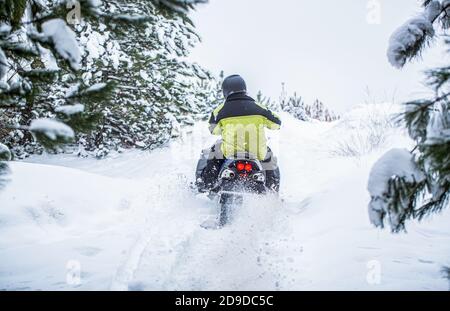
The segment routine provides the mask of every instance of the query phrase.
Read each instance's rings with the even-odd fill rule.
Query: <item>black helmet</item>
[[[227,77],[223,82],[222,86],[224,97],[227,98],[231,95],[237,93],[246,93],[247,91],[246,83],[242,77],[238,75],[234,75]]]

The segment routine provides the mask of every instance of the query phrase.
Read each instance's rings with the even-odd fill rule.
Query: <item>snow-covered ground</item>
[[[407,147],[410,142],[398,131],[383,124],[371,126],[374,109],[379,112],[393,107],[385,106],[357,108],[341,121],[332,124],[300,122],[284,114],[282,131],[271,136],[271,143],[278,154],[282,171],[282,201],[271,197],[247,199],[232,225],[217,231],[201,229],[200,224],[216,214],[216,205],[204,197],[194,195],[189,189],[199,151],[215,140],[207,134],[207,124],[197,124],[192,131],[168,147],[149,152],[135,151],[114,155],[104,160],[82,159],[67,155],[33,157],[25,162],[11,162],[12,180],[0,195],[0,289],[17,290],[271,290],[448,290],[449,286],[441,271],[442,267],[450,264],[450,210],[421,223],[409,223],[407,234],[392,235],[387,231],[379,231],[369,224],[367,206],[370,199],[366,189],[370,167],[390,146]],[[378,146],[371,148],[365,142],[366,136]],[[373,133],[375,126],[382,126],[385,130]],[[351,149],[354,156],[341,156]]]

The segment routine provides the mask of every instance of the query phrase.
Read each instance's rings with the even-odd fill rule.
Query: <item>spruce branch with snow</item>
[[[420,55],[423,49],[427,47],[435,36],[437,27],[447,31],[450,25],[450,1],[446,0],[424,0],[424,11],[415,17],[410,19],[395,31],[390,38],[387,55],[390,63],[397,68],[401,68],[409,61]]]
[[[450,117],[449,84],[446,80],[446,74],[439,75],[440,79],[436,80],[435,70],[428,72],[430,84],[435,92],[436,97],[432,99],[413,101],[406,103],[406,110],[401,116],[411,138],[417,143],[410,160],[412,164],[410,171],[417,171],[423,174],[424,178],[405,181],[406,175],[393,171],[386,174],[384,179],[377,179],[376,182],[386,186],[384,192],[376,192],[369,187],[372,199],[369,209],[371,215],[376,214],[376,218],[370,218],[374,224],[382,227],[385,216],[389,219],[391,229],[395,232],[403,230],[407,219],[422,219],[426,216],[440,211],[448,206],[450,195]],[[406,160],[400,157],[391,159],[393,165],[402,165]],[[373,174],[377,174],[377,165],[375,165]],[[440,68],[436,70],[442,73],[445,68]],[[369,184],[375,183],[371,178]]]
[[[414,157],[408,150],[402,149],[392,149],[376,162],[371,171],[368,184],[368,189],[372,197],[369,207],[369,214],[371,223],[383,229],[385,220],[388,219],[391,226],[392,231],[397,232],[403,230],[406,219],[414,217],[414,210],[418,197],[415,196],[424,189],[425,183],[425,177],[419,169],[414,161]]]
[[[388,153],[374,166],[369,182],[369,191],[372,197],[369,207],[369,212],[372,223],[377,226],[383,227],[386,220],[390,225],[392,231],[397,232],[405,229],[405,222],[409,219],[416,219],[420,220],[429,215],[439,212],[449,206],[450,196],[450,85],[449,81],[450,67],[446,66],[426,71],[427,83],[434,94],[434,98],[416,100],[405,103],[405,112],[400,116],[400,120],[405,126],[416,145],[411,153],[396,157],[388,157],[392,153]],[[426,1],[425,5],[428,12],[431,10],[436,13],[435,19],[445,19],[440,22],[445,25],[450,1],[443,1],[442,5],[436,1]],[[409,169],[398,172],[398,167],[405,167],[405,164]],[[415,56],[420,50],[416,50],[411,56]],[[448,39],[446,44],[450,46]],[[438,5],[441,9],[437,10]]]

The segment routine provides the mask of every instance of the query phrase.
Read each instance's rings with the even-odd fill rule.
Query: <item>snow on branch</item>
[[[434,36],[435,32],[433,24],[439,15],[443,12],[443,8],[439,1],[435,0],[429,3],[425,9],[424,12],[409,20],[395,31],[390,38],[388,50],[387,54],[389,62],[396,68],[401,68],[405,65],[407,61],[415,57],[421,50],[428,41],[430,39]]]
[[[96,84],[95,84],[91,86],[83,92],[86,92],[84,93],[96,92],[100,91],[106,87],[107,87],[107,83],[98,83]]]
[[[82,54],[79,46],[77,42],[75,33],[67,26],[64,20],[60,19],[52,19],[47,21],[42,24],[42,33],[43,39],[52,43],[56,51],[60,56],[68,61],[73,69],[77,70],[80,69],[81,55]]]
[[[74,132],[72,128],[61,122],[54,120],[50,119],[46,119],[40,118],[42,119],[36,119],[32,121],[28,129],[35,134],[39,134],[43,135],[49,139],[55,141],[59,139],[66,140],[71,140],[75,136]]]
[[[369,207],[369,214],[371,223],[378,227],[384,227],[384,221],[387,215],[393,231],[398,231],[401,227],[406,214],[412,212],[411,208],[414,197],[409,195],[409,188],[413,188],[419,183],[424,182],[425,176],[416,165],[412,154],[407,149],[392,149],[376,162],[371,171],[368,184],[368,190],[372,198]],[[397,186],[401,186],[405,188],[402,192],[405,196],[397,197],[392,195],[392,189]]]
[[[84,112],[85,106],[82,104],[75,104],[73,105],[66,105],[60,106],[56,108],[55,109],[56,112],[62,113],[68,116]]]

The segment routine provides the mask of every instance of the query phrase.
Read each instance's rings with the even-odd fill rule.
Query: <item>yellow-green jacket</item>
[[[216,108],[211,115],[209,122],[211,133],[215,135],[221,135],[223,142],[221,147],[223,155],[227,158],[231,158],[238,154],[247,152],[254,155],[260,160],[266,159],[267,151],[267,143],[265,133],[265,128],[276,130],[280,129],[281,121],[279,117],[265,107],[256,103],[252,98],[243,93],[229,95],[225,103]]]

